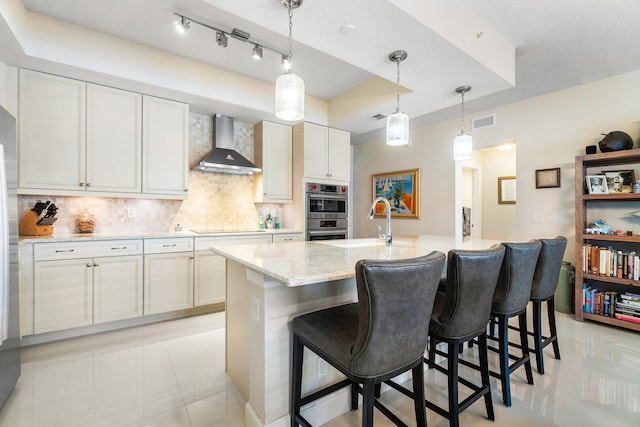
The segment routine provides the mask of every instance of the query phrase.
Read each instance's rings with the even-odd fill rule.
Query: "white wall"
[[[516,227],[516,207],[519,200],[516,200],[516,204],[498,204],[498,177],[505,176],[516,176],[516,149],[506,151],[494,150],[490,150],[483,152],[482,160],[482,180],[483,194],[481,206],[482,212],[482,238],[506,241],[512,241],[517,238]],[[516,189],[516,199],[518,194]]]
[[[630,134],[636,143],[640,134],[640,103],[637,90],[629,89],[640,87],[640,70],[633,72],[518,102],[493,110],[480,112],[470,117],[497,113],[497,127],[472,132],[475,148],[484,148],[508,141],[517,140],[516,168],[517,184],[516,222],[514,229],[514,239],[527,240],[531,238],[564,235],[572,242],[574,238],[574,192],[575,156],[585,154],[585,146],[595,144],[602,138],[600,134],[619,129]],[[412,130],[413,146],[408,148],[386,147],[382,138],[354,146],[354,237],[375,236],[374,223],[364,220],[371,198],[371,174],[415,167],[422,168],[421,212],[420,220],[394,220],[393,229],[396,235],[422,233],[454,235],[454,202],[453,187],[454,165],[451,147],[452,139],[459,131],[459,120],[455,119]],[[535,169],[561,167],[561,188],[535,190]],[[569,243],[564,259],[574,262],[574,245]],[[533,213],[543,215],[544,223],[533,223]]]

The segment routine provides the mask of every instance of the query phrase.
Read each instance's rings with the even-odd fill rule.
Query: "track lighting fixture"
[[[217,32],[216,35],[216,39],[218,46],[227,48],[228,43],[228,38],[226,34],[222,32]]]
[[[252,53],[252,57],[257,60],[262,59],[264,49],[275,53],[281,55],[283,68],[286,70],[290,70],[290,56],[283,52],[251,38],[250,33],[237,28],[227,30],[213,26],[200,20],[190,17],[178,12],[173,12],[176,18],[175,23],[176,29],[180,34],[184,34],[190,27],[190,24],[194,23],[216,32],[216,41],[219,47],[227,47],[229,38],[230,37],[241,42],[248,43],[253,45]],[[302,0],[290,0],[294,2],[293,8],[298,7]],[[289,0],[280,0],[282,2]]]
[[[259,45],[255,45],[252,51],[252,58],[256,60],[258,60],[262,59],[263,53],[262,49]]]
[[[288,57],[289,67],[288,71],[282,74],[277,78],[275,86],[275,114],[277,118],[287,121],[298,121],[304,118],[305,85],[303,79],[295,74],[293,70],[292,38],[293,22],[293,9],[300,7],[304,0],[280,0],[281,4],[288,8],[289,22],[289,48]]]
[[[471,159],[473,151],[472,137],[465,132],[464,103],[464,93],[471,91],[471,86],[461,86],[455,89],[455,92],[461,94],[462,104],[461,132],[458,136],[454,138],[453,145],[453,156],[454,160],[462,160]]]
[[[187,32],[189,30],[191,21],[190,21],[184,16],[180,16],[178,15],[176,20],[175,23],[176,30],[179,34],[183,34]]]

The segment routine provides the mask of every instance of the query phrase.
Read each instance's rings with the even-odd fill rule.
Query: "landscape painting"
[[[388,200],[391,208],[391,217],[402,218],[419,219],[419,168],[409,170],[385,173],[373,175],[373,201],[378,197],[382,197]],[[375,205],[375,216],[386,216],[385,203],[380,202]]]

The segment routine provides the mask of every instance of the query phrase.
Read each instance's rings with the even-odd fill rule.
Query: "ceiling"
[[[470,85],[474,88],[465,97],[465,112],[483,111],[531,97],[634,70],[640,69],[640,24],[640,7],[635,0],[511,0],[336,0],[306,0],[293,13],[293,52],[295,72],[305,80],[307,95],[317,98],[311,105],[325,106],[327,124],[352,131],[354,141],[364,141],[376,135],[386,123],[371,117],[376,114],[388,115],[395,110],[396,65],[388,60],[389,53],[398,49],[406,50],[409,58],[400,65],[402,88],[401,109],[411,117],[413,127],[456,117],[460,114],[460,96],[453,91],[457,86]],[[214,31],[194,24],[183,37],[174,30],[175,11],[227,31],[238,28],[250,33],[250,40],[282,52],[288,52],[288,15],[280,0],[31,0],[4,0],[8,2],[22,2],[31,14],[44,15],[166,53],[239,74],[257,82],[271,85],[282,71],[279,55],[265,49],[262,62],[253,60],[250,55],[252,46],[230,38],[227,49],[217,46]],[[219,105],[214,94],[189,99],[193,111],[206,113],[229,112],[249,122],[275,119],[269,107],[258,107],[227,99]],[[64,61],[33,47],[34,41],[20,46],[29,59],[42,55],[51,63]],[[20,57],[3,58],[0,52],[0,60],[23,67]],[[352,34],[342,34],[341,29],[348,23],[356,28]],[[7,33],[6,22],[0,22],[0,35]]]

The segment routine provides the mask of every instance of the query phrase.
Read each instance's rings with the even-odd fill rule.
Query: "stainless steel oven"
[[[315,183],[307,183],[306,187],[305,206],[306,228],[306,241],[316,240],[345,239],[348,237],[348,187],[341,185],[334,185]]]

